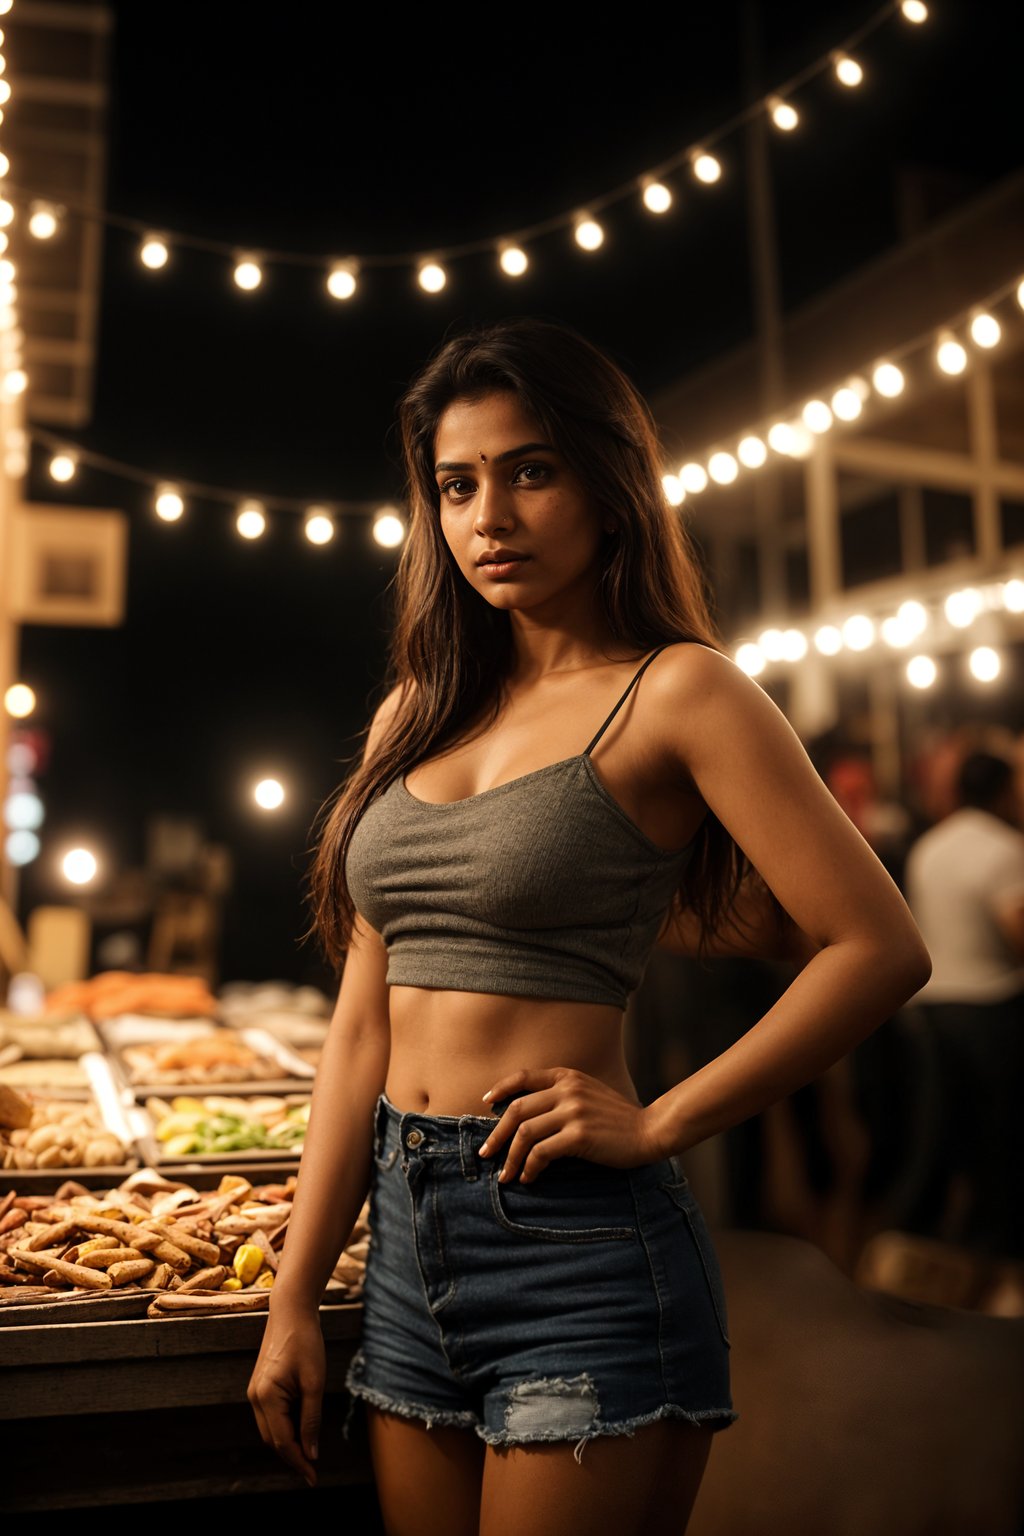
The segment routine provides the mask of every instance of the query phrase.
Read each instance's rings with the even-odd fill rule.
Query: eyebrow
[[[557,451],[551,445],[539,442],[523,444],[496,456],[492,462],[503,463],[529,452],[544,451],[553,453]],[[475,467],[472,462],[452,462],[442,461],[435,465],[435,474],[444,471],[466,470]]]

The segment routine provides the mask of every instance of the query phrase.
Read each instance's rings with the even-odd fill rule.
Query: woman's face
[[[435,476],[440,495],[440,529],[465,580],[492,606],[508,610],[542,610],[549,603],[556,614],[575,596],[592,602],[602,565],[601,554],[605,526],[610,530],[614,521],[602,513],[534,419],[513,394],[501,392],[476,400],[457,400],[442,414],[435,440]],[[480,565],[481,558],[499,549],[523,557],[510,564]]]

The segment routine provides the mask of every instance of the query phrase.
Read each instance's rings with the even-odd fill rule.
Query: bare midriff
[[[394,985],[390,990],[391,1050],[385,1094],[400,1111],[449,1116],[490,1114],[482,1096],[504,1078],[523,1069],[574,1068],[607,1084],[633,1102],[640,1102],[625,1062],[622,1011],[615,1006]]]

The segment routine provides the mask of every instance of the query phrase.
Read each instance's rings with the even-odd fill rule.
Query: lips
[[[479,557],[476,563],[480,566],[492,564],[503,564],[518,560],[524,560],[530,557],[518,552],[502,548],[487,552]]]

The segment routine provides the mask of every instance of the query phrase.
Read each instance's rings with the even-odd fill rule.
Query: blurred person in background
[[[911,1218],[917,1227],[940,1223],[935,1235],[1003,1257],[1024,1258],[1022,1209],[1024,1148],[1017,1102],[1024,1080],[1024,804],[1019,770],[1009,756],[978,750],[964,757],[957,779],[957,808],[917,839],[906,861],[906,896],[933,959],[932,976],[914,999],[936,1061],[942,1114],[932,1167]]]

